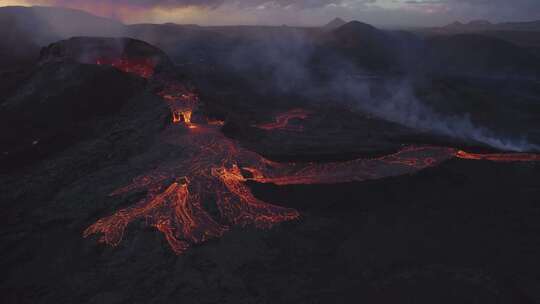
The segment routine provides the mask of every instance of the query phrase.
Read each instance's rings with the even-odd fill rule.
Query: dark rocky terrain
[[[76,34],[46,35],[46,43],[33,44],[21,62],[10,59],[1,69],[0,96],[0,253],[0,303],[11,303],[377,303],[540,303],[540,236],[540,164],[536,162],[499,162],[453,159],[410,175],[331,185],[294,185],[284,186],[247,182],[256,198],[298,210],[302,217],[267,230],[233,227],[225,236],[194,246],[179,256],[171,250],[164,237],[142,220],[128,226],[122,242],[116,248],[96,242],[96,237],[82,238],[83,231],[96,220],[132,205],[147,194],[142,190],[113,198],[110,194],[143,173],[187,156],[190,148],[168,143],[162,138],[185,135],[190,130],[171,123],[171,110],[158,95],[166,78],[191,88],[202,100],[192,119],[197,123],[205,117],[225,122],[220,132],[243,147],[279,162],[321,163],[382,156],[411,145],[432,145],[484,152],[503,152],[467,133],[443,133],[409,125],[373,110],[373,106],[393,99],[398,78],[409,78],[410,95],[399,95],[411,108],[425,104],[442,119],[466,116],[474,123],[507,138],[526,136],[531,145],[539,144],[540,93],[537,56],[530,49],[497,39],[473,35],[424,38],[409,33],[384,31],[359,22],[351,22],[333,30],[278,27],[258,28],[244,27],[214,28],[174,25],[121,25],[106,22],[129,38],[69,38],[73,36],[98,36],[100,30],[90,25]],[[157,61],[151,77],[139,77],[106,64],[96,65],[97,58],[128,58],[145,57]],[[265,131],[256,125],[273,121],[277,114],[298,107],[310,112],[306,119],[292,119],[290,125],[302,128]],[[17,35],[16,44],[34,40],[15,29],[7,34]],[[14,15],[0,8],[0,21]],[[516,77],[496,77],[496,72],[509,73]],[[86,24],[102,24],[100,19],[89,19]],[[427,113],[411,110],[410,116],[421,116]]]

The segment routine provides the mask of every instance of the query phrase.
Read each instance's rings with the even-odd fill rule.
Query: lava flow
[[[255,125],[257,128],[265,130],[279,130],[298,131],[302,131],[304,127],[300,126],[292,126],[289,124],[292,119],[299,119],[303,120],[308,118],[311,113],[303,109],[297,108],[299,109],[293,109],[288,111],[284,113],[279,114],[275,117],[275,121],[273,122],[266,123]]]
[[[176,132],[177,128],[171,128],[164,132],[163,141],[182,150],[182,157],[162,163],[155,169],[133,179],[131,183],[115,191],[111,195],[116,196],[135,191],[147,192],[145,198],[131,206],[99,220],[84,231],[84,237],[96,234],[100,235],[99,241],[114,246],[119,244],[129,223],[142,219],[162,233],[174,252],[179,255],[194,244],[199,244],[213,238],[218,238],[233,226],[252,226],[260,228],[269,228],[279,223],[300,218],[296,210],[283,207],[260,200],[254,196],[245,182],[250,181],[280,185],[303,184],[325,184],[367,180],[414,173],[420,170],[437,165],[451,158],[483,159],[499,161],[540,160],[539,156],[494,154],[484,155],[467,153],[453,148],[433,147],[409,147],[391,155],[370,159],[359,159],[343,162],[321,163],[276,163],[242,147],[235,141],[226,137],[220,130],[221,122],[198,124],[191,122],[191,113],[196,110],[199,100],[196,94],[185,86],[176,82],[162,83],[164,89],[158,94],[170,106],[173,118],[173,123],[196,129],[188,132]],[[306,117],[306,112],[295,110],[276,119],[276,123],[267,129],[280,129],[292,117]],[[211,215],[206,207],[210,204],[215,204],[216,215]]]
[[[500,162],[516,162],[520,161],[524,162],[535,161],[540,161],[540,155],[536,154],[516,153],[498,153],[486,154],[470,153],[460,150],[456,154],[457,158],[473,160],[486,160]]]
[[[192,194],[189,190],[189,180],[174,181],[167,188],[155,187],[149,187],[147,197],[133,206],[120,211],[109,217],[100,220],[84,231],[84,237],[98,232],[104,235],[98,240],[114,246],[120,242],[128,224],[137,219],[146,219],[147,223],[161,231],[173,250],[177,253],[181,253],[189,247],[190,243],[201,243],[208,239],[221,236],[228,228],[215,222],[203,209],[196,193]],[[123,193],[120,189],[116,194]]]
[[[191,121],[192,115],[197,108],[199,101],[198,96],[185,86],[181,84],[177,83],[172,83],[165,85],[164,89],[157,94],[166,101],[170,108],[173,120],[173,123],[177,124],[180,123],[184,123],[190,127],[194,127]]]
[[[134,74],[139,76],[143,78],[149,78],[153,76],[156,65],[155,61],[149,58],[130,58],[124,57],[122,58],[116,59],[100,58],[96,60],[96,65],[107,65],[112,66],[124,72]]]

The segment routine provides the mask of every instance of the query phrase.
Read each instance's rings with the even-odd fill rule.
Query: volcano
[[[340,18],[334,18],[334,19],[325,25],[323,26],[324,30],[328,31],[333,30],[342,26],[346,24],[346,23],[347,22]]]
[[[154,66],[167,62],[166,58],[140,56],[140,52],[126,51],[125,46],[134,44],[123,44],[122,52],[114,52],[102,45],[100,40],[71,41],[64,47],[54,45],[43,51],[45,64],[57,58],[64,61],[98,58],[96,62],[97,66],[108,65],[124,73],[150,79],[155,87],[163,88],[157,93],[170,108],[173,125],[185,128],[184,133],[168,127],[164,132],[162,143],[184,148],[185,156],[177,160],[170,160],[158,163],[157,168],[133,179],[131,184],[113,191],[111,195],[115,196],[145,189],[146,197],[133,206],[118,211],[112,215],[99,220],[84,231],[84,236],[101,235],[98,241],[114,246],[119,244],[129,224],[141,218],[162,233],[174,252],[180,254],[194,244],[202,243],[212,238],[220,237],[232,226],[270,228],[280,222],[298,219],[299,213],[295,210],[281,207],[257,199],[244,183],[250,181],[279,185],[312,184],[332,184],[377,179],[416,172],[454,157],[476,160],[505,161],[540,161],[540,156],[522,154],[474,154],[450,148],[426,147],[408,147],[394,154],[372,159],[360,159],[322,164],[312,163],[276,163],[244,148],[233,140],[226,138],[219,128],[221,124],[201,123],[192,122],[192,116],[199,106],[199,98],[187,85],[167,76],[154,77]],[[310,111],[294,109],[276,116],[275,122],[254,126],[267,131],[278,130],[290,130],[289,121],[296,118],[307,119]],[[213,219],[203,207],[203,201],[214,200],[219,214],[219,220]],[[81,57],[81,49],[72,45],[82,45],[87,52]],[[102,59],[114,55],[121,59]]]
[[[359,301],[369,303],[470,303],[533,303],[537,293],[539,213],[537,201],[540,187],[537,81],[521,60],[500,60],[510,53],[534,55],[535,51],[495,39],[477,43],[461,36],[425,37],[402,31],[389,31],[353,21],[329,31],[321,28],[236,26],[231,27],[160,24],[121,25],[130,38],[90,37],[88,32],[45,42],[33,61],[15,62],[0,72],[0,138],[1,264],[0,297],[1,303],[267,303],[330,303]],[[481,140],[480,133],[502,144],[497,146]],[[520,77],[496,78],[511,69]],[[489,68],[473,60],[483,54]],[[405,125],[398,117],[425,123]],[[452,64],[446,69],[433,69],[446,60]],[[425,121],[440,125],[438,129],[426,127]],[[529,68],[534,71],[535,57],[531,55]],[[493,78],[480,75],[493,70]],[[455,62],[465,65],[452,71]]]

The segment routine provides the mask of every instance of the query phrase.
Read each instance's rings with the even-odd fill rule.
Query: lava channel
[[[456,157],[461,159],[476,160],[485,160],[499,162],[523,162],[540,161],[540,155],[536,154],[518,153],[497,153],[485,154],[471,153],[460,150],[456,152]]]

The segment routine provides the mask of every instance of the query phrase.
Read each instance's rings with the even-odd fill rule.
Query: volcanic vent
[[[153,77],[154,73],[163,71],[172,66],[172,63],[166,54],[157,48],[145,42],[138,40],[126,38],[99,38],[78,37],[58,42],[50,45],[42,50],[40,60],[41,64],[58,61],[67,62],[71,61],[86,64],[109,65],[117,68],[125,72],[137,75],[144,78],[148,78]]]
[[[82,140],[93,138],[98,134],[103,134],[103,129],[110,130],[110,125],[119,125],[125,109],[130,108],[130,113],[134,112],[137,106],[145,107],[140,100],[148,82],[144,78],[169,69],[171,64],[166,55],[158,49],[140,41],[128,39],[74,38],[55,43],[42,50],[39,64],[9,80],[14,86],[7,91],[2,91],[2,111],[0,111],[0,129],[5,131],[0,133],[0,171],[7,171],[22,165],[29,165],[74,145]],[[147,118],[162,113],[167,115],[165,105],[159,104],[153,108],[157,112],[144,112]],[[111,64],[114,68],[96,65],[100,59]],[[157,120],[149,125],[161,125]],[[140,125],[147,123],[139,121]],[[147,101],[148,106],[153,103]],[[128,74],[121,71],[133,73]]]

